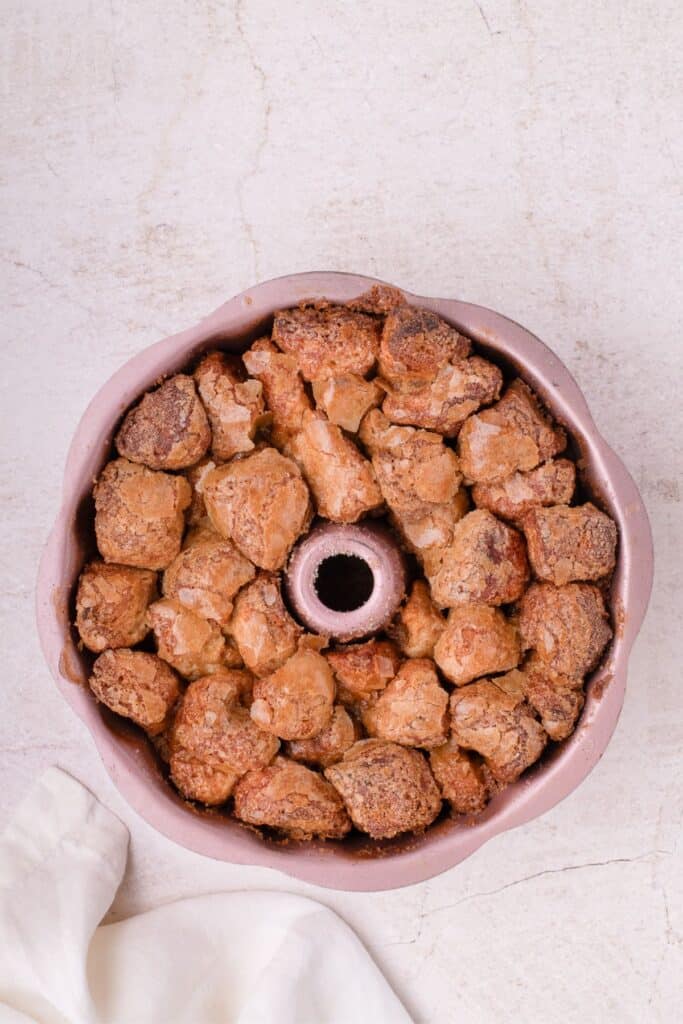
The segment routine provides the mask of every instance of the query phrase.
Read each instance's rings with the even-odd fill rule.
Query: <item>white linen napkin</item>
[[[0,1022],[10,1024],[38,1021],[42,1024],[322,1024],[410,1024],[410,1018],[353,932],[331,911],[308,899],[283,893],[259,892],[227,893],[185,899],[120,922],[99,927],[124,874],[129,836],[125,826],[78,782],[57,768],[51,768],[29,793],[0,840]]]

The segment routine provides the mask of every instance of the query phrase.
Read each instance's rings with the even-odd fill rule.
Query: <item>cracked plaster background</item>
[[[5,0],[2,47],[4,227],[0,249],[4,302],[1,387],[3,540],[0,555],[4,682],[0,694],[0,816],[4,820],[40,771],[56,762],[84,780],[132,829],[131,859],[112,919],[194,892],[253,887],[307,893],[337,910],[356,929],[418,1022],[674,1022],[683,1011],[682,790],[680,483],[681,277],[681,6],[676,2],[521,0],[412,4],[177,0],[95,4],[80,0]],[[490,843],[460,867],[420,887],[370,896],[320,891],[268,871],[216,864],[174,847],[136,818],[113,790],[83,729],[56,693],[40,656],[33,624],[32,590],[39,553],[58,504],[63,463],[71,434],[92,393],[127,358],[158,338],[187,326],[253,281],[293,271],[328,268],[369,273],[425,294],[452,295],[496,308],[530,327],[553,347],[578,378],[602,431],[627,462],[649,506],[657,545],[657,579],[649,617],[634,654],[624,712],[604,759],[581,788],[545,817]]]

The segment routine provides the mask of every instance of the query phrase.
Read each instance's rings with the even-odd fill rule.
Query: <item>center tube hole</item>
[[[361,558],[355,555],[337,554],[324,559],[318,567],[314,585],[320,601],[329,609],[340,612],[349,612],[358,609],[368,601],[374,589],[374,576],[368,564]]]

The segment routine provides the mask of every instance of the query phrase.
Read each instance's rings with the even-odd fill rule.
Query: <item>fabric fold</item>
[[[333,912],[309,899],[277,892],[238,892],[188,898],[116,923],[100,926],[124,874],[128,843],[128,829],[81,784],[54,767],[42,777],[19,808],[0,841],[0,1022],[23,1024],[29,1020],[49,1024],[229,1024],[361,1024],[365,1021],[409,1024],[410,1018],[353,932]]]

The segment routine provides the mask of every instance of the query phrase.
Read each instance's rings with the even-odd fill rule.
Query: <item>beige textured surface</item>
[[[262,0],[92,4],[83,0],[5,0],[2,43],[4,224],[1,248],[4,303],[1,382],[3,543],[0,551],[3,675],[0,693],[0,813],[4,819],[42,768],[56,762],[87,782],[133,831],[129,870],[112,912],[115,918],[185,894],[256,887],[307,892],[338,910],[358,931],[419,1022],[671,1022],[679,1020],[683,990],[681,625],[680,486],[681,267],[683,150],[679,123],[681,8],[676,0],[440,2],[319,3],[297,0],[284,7]],[[320,892],[271,872],[216,864],[174,847],[143,824],[115,793],[86,734],[57,693],[42,662],[34,631],[32,593],[38,555],[59,501],[61,470],[71,434],[91,394],[125,359],[156,339],[190,324],[252,281],[307,268],[368,272],[425,294],[450,295],[489,305],[521,321],[550,343],[579,379],[602,430],[629,465],[649,506],[656,538],[659,571],[651,612],[634,654],[626,705],[615,737],[601,763],[581,789],[549,815],[488,845],[464,865],[425,885],[375,896]]]

